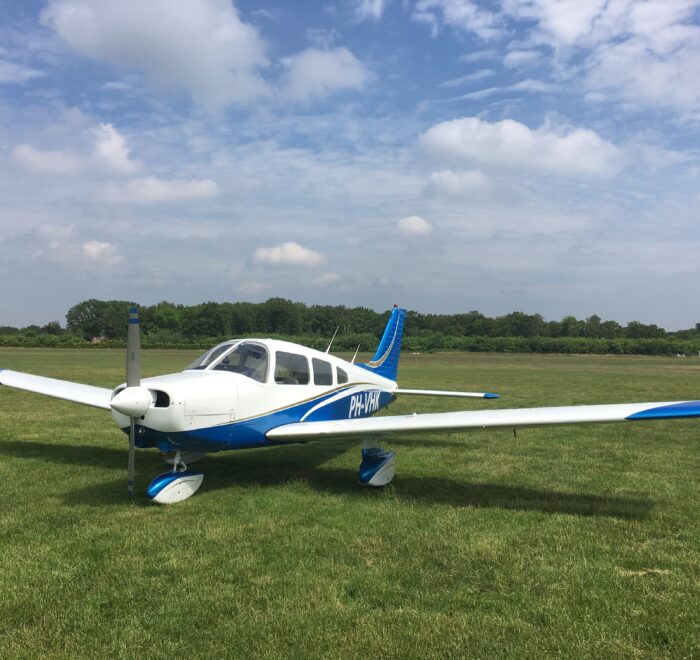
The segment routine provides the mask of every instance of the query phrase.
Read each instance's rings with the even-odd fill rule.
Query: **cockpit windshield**
[[[267,349],[263,345],[252,342],[242,342],[222,358],[218,363],[213,366],[213,370],[219,370],[242,374],[259,382],[264,382],[267,380],[268,366],[269,361]]]
[[[269,361],[267,348],[263,345],[254,342],[234,340],[222,343],[207,351],[188,366],[186,370],[203,370],[207,369],[225,371],[242,374],[259,382],[266,382],[267,378]]]
[[[186,370],[205,369],[218,359],[224,353],[237,343],[236,341],[227,341],[216,346],[210,349],[198,357],[196,360],[186,367]]]

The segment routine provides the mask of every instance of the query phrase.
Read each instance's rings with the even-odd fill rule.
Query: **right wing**
[[[278,441],[292,441],[361,436],[372,436],[433,432],[450,432],[496,428],[534,427],[552,425],[700,417],[700,401],[592,405],[470,411],[373,417],[327,421],[290,423],[272,429],[265,434],[268,439]]]
[[[14,388],[41,394],[107,410],[111,409],[109,404],[112,397],[112,390],[73,382],[28,374],[0,368],[0,384]]]

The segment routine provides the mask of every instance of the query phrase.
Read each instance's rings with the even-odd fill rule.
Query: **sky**
[[[670,330],[693,327],[700,315],[700,0],[338,0],[334,1],[217,0],[0,0],[0,326],[62,321],[70,306],[89,298],[194,304],[207,301],[261,301],[276,295],[309,304],[361,305],[384,311],[395,303],[425,313],[453,313],[476,310],[491,316],[521,311],[557,320],[569,315],[658,324]]]

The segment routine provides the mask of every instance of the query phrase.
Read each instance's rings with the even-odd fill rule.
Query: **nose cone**
[[[111,408],[120,413],[129,417],[141,417],[147,412],[153,403],[153,399],[149,390],[143,387],[138,386],[136,387],[128,387],[121,391],[113,397],[110,403]]]

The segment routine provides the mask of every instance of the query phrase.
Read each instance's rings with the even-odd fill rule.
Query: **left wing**
[[[58,398],[107,410],[110,410],[110,402],[112,395],[112,390],[73,382],[28,374],[0,368],[0,384],[11,387]]]
[[[429,432],[448,432],[497,428],[533,427],[550,425],[700,417],[700,401],[591,405],[435,413],[312,422],[301,422],[279,426],[267,432],[266,438],[277,441],[295,441],[337,437],[372,436]]]

